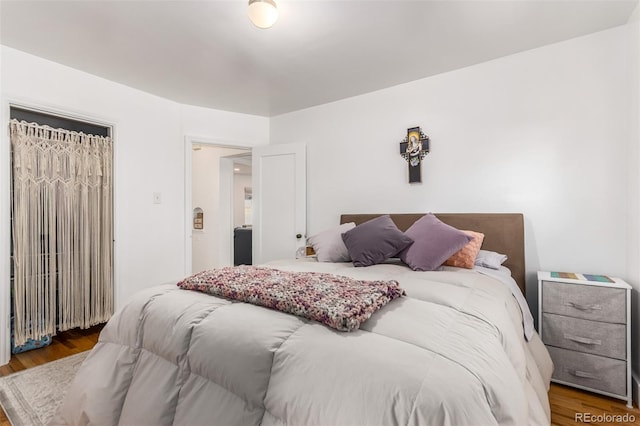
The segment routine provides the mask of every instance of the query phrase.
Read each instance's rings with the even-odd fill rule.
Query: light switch
[[[162,196],[160,192],[154,192],[153,195],[153,203],[156,204],[161,204],[162,202]]]

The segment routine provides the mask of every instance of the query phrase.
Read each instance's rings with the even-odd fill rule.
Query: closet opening
[[[112,127],[44,111],[10,105],[10,111],[10,287],[11,297],[10,308],[11,352],[15,354],[49,345],[58,332],[79,328],[86,329],[106,322],[113,313],[114,300],[113,245],[113,154]]]
[[[75,132],[98,136],[111,137],[111,127],[89,123],[90,122],[81,121],[48,113],[11,106],[10,109],[10,118],[31,123],[31,121],[41,125],[45,125],[55,129],[59,128]]]

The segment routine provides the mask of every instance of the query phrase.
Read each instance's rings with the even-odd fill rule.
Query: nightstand
[[[551,381],[625,400],[628,407],[632,407],[631,362],[631,318],[630,285],[618,278],[610,278],[611,282],[601,282],[610,277],[544,272],[539,271],[538,278],[539,312],[538,319],[539,333],[549,352],[554,363],[554,372]]]

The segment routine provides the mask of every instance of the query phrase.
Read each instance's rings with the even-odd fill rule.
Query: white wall
[[[222,145],[244,147],[249,147],[268,144],[269,140],[269,118],[265,117],[210,109],[206,108],[187,105],[180,105],[181,113],[181,119],[184,133],[197,141],[203,141]]]
[[[182,218],[181,202],[183,198],[182,177],[182,156],[180,110],[178,104],[33,56],[2,46],[2,97],[4,102],[15,100],[21,102],[94,118],[115,124],[114,153],[115,199],[116,279],[123,285],[117,289],[117,300],[122,302],[133,290],[151,283],[179,277],[181,270],[181,250],[183,234],[181,227],[173,225],[180,223]],[[153,205],[152,192],[162,192],[163,204]],[[6,136],[2,143],[9,144]]]
[[[624,26],[360,96],[271,118],[271,143],[306,142],[308,151],[308,234],[312,234],[338,223],[340,213],[382,212],[521,212],[525,214],[528,287],[527,296],[535,313],[537,306],[534,272],[539,269],[590,272],[626,276],[627,229],[627,150],[631,141],[629,112],[631,75],[629,64],[630,39]],[[423,184],[407,184],[407,163],[399,156],[399,143],[411,126],[420,126],[431,137],[431,151],[422,167]]]
[[[640,299],[637,294],[640,289],[640,154],[640,24],[640,5],[638,5],[627,26],[631,43],[629,54],[631,64],[630,69],[631,75],[635,76],[630,87],[630,92],[636,94],[631,100],[629,111],[631,119],[631,127],[630,132],[632,136],[629,147],[628,158],[628,175],[629,179],[627,196],[629,204],[628,213],[627,268],[627,280],[634,288],[632,295],[632,325],[633,365],[634,374],[637,382],[640,371],[640,313]],[[640,404],[640,389],[635,389],[635,401]]]
[[[247,151],[237,149],[203,146],[200,150],[192,151],[192,168],[193,172],[192,189],[192,208],[199,207],[204,211],[204,225],[202,230],[192,230],[192,269],[193,273],[222,266],[220,262],[220,234],[222,230],[220,222],[220,204],[224,202],[228,203],[231,200],[221,200],[219,188],[220,184],[220,157],[243,153]],[[234,205],[234,215],[236,209]]]
[[[184,135],[189,134],[225,141],[231,145],[240,140],[243,144],[262,144],[268,141],[268,118],[181,105],[74,69],[2,46],[0,57],[1,70],[0,86],[3,111],[2,128],[7,129],[8,103],[12,101],[111,123],[115,126],[114,142],[115,196],[115,270],[116,306],[120,306],[132,293],[144,287],[181,278],[185,270],[185,178]],[[1,259],[8,259],[8,202],[4,199],[8,193],[8,135],[4,130],[0,135],[0,187],[4,196],[0,204],[0,235],[4,236],[0,250]],[[0,307],[0,364],[4,362],[5,343],[8,338],[7,310],[8,276],[4,261],[0,279],[0,297],[4,302]],[[151,195],[155,192],[162,193],[162,204],[153,204]]]

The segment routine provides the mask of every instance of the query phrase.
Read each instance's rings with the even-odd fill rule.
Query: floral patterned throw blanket
[[[183,289],[200,291],[214,295],[270,308],[320,322],[341,331],[351,331],[356,329],[376,311],[389,302],[405,294],[396,280],[384,281],[366,281],[326,273],[312,272],[292,272],[262,267],[248,266],[238,266],[202,271],[181,281],[177,285]]]

